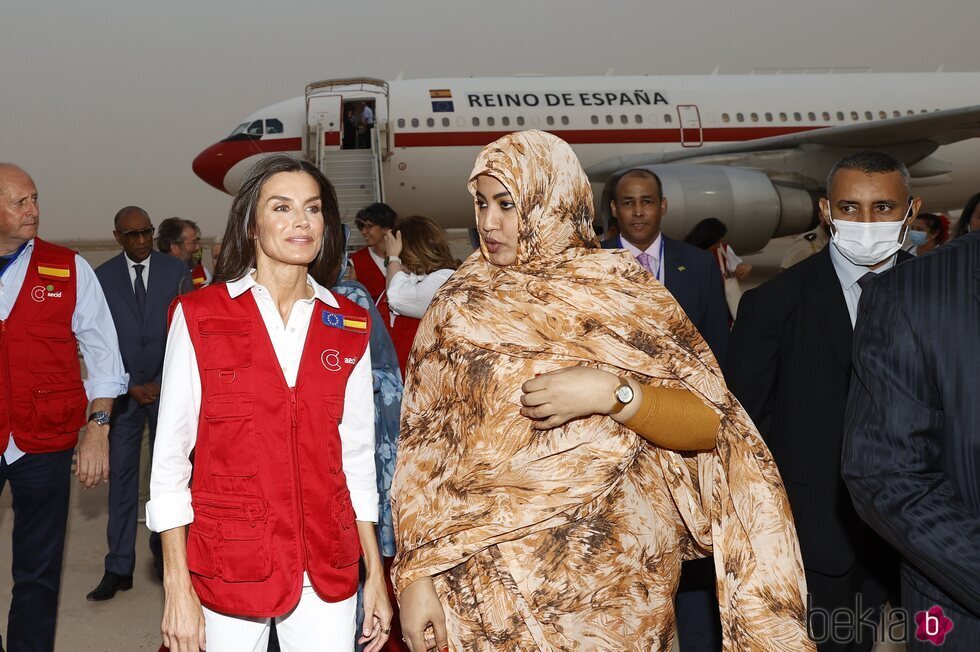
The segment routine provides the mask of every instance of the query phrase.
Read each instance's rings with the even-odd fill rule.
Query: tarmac
[[[106,602],[89,602],[84,597],[101,579],[106,548],[105,529],[107,517],[107,484],[87,491],[74,479],[73,484],[55,650],[73,652],[95,651],[102,652],[158,651],[161,643],[160,628],[163,605],[163,586],[154,576],[148,544],[148,531],[143,523],[138,524],[134,588]],[[745,289],[756,285],[774,274],[789,242],[786,238],[772,241],[762,253],[744,258],[754,265],[753,276],[744,284]],[[0,496],[0,570],[11,569],[10,545],[13,521],[9,487]],[[0,631],[6,632],[6,615],[12,583],[8,570],[3,570],[0,575]],[[109,243],[81,252],[95,266],[117,252]],[[877,646],[875,652],[899,652],[904,646]],[[463,242],[454,238],[454,252],[461,256],[465,254]]]

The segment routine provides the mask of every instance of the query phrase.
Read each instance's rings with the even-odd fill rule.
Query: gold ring
[[[388,635],[390,632],[390,628],[384,628],[381,630],[383,634]]]

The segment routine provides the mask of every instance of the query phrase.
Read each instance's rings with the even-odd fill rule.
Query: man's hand
[[[87,488],[95,487],[103,481],[109,481],[109,444],[108,440],[109,426],[90,421],[78,446],[77,451],[76,475],[81,483]]]
[[[139,405],[144,406],[154,402],[159,398],[159,392],[160,388],[158,384],[154,383],[147,383],[142,385],[135,385],[129,389],[129,394],[136,400]]]

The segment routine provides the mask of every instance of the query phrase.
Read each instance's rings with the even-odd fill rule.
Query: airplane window
[[[750,114],[751,121],[753,122],[757,122],[759,121],[759,117],[757,113],[754,112]]]
[[[419,120],[416,118],[412,118],[411,121],[411,126],[416,129],[419,125]]]
[[[242,123],[235,128],[229,135],[229,137],[244,133],[249,124],[250,123]]]
[[[443,117],[442,120],[442,126],[445,127],[449,127],[450,125],[450,119],[447,117]]]
[[[858,120],[859,118],[859,116],[857,112],[855,111],[851,111],[850,114],[851,119],[854,120]]]
[[[838,121],[842,121],[845,119],[844,116],[843,112],[839,111],[837,112],[836,113],[836,117]]]
[[[525,120],[523,116],[519,116],[516,118],[516,122],[518,126],[524,126],[525,122]]]
[[[397,120],[397,124],[398,128],[404,128],[405,126],[405,122],[404,118],[400,118]]]
[[[431,118],[427,118],[426,123],[429,128],[434,127],[435,123],[433,118],[429,117]]]
[[[884,111],[879,111],[879,119],[886,119],[887,117],[887,113]]]
[[[800,121],[802,120],[802,117],[800,113],[798,112],[794,112],[793,116],[795,121],[799,122]]]
[[[263,124],[262,120],[256,120],[249,125],[246,132],[248,135],[259,136],[263,135]]]
[[[494,126],[495,124],[495,119],[492,117],[488,117],[486,122],[487,124],[487,126]]]
[[[736,113],[736,120],[739,122],[743,122],[744,120],[744,115],[741,113]]]
[[[635,117],[635,121],[638,125],[643,123],[643,118],[641,114],[636,114]]]
[[[546,117],[546,124],[549,126],[553,126],[555,123],[554,117],[550,115]]]
[[[613,124],[614,120],[612,115],[607,114],[605,117],[605,122],[610,125]]]
[[[907,115],[913,115],[916,113],[912,110],[908,110],[907,113]]]
[[[667,113],[669,114],[664,114],[664,122],[668,124],[672,123],[672,118],[671,114]]]
[[[816,116],[814,112],[808,112],[808,119],[811,121],[816,121]]]
[[[510,118],[506,116],[505,116],[501,118],[501,122],[503,126],[509,126],[510,122]]]
[[[722,113],[722,119],[723,123],[729,123],[730,121],[730,117],[728,113]]]
[[[766,122],[772,122],[773,120],[773,115],[770,111],[765,113],[765,118]]]
[[[869,120],[873,119],[873,116],[871,112],[869,111],[865,111],[864,116],[865,114],[865,118]]]
[[[925,109],[922,109],[921,111],[920,109],[920,113],[925,113],[929,112]]]
[[[565,115],[561,116],[561,124],[563,125],[567,125],[569,124],[569,120],[568,116],[563,116]]]
[[[822,117],[824,121],[828,121],[828,123],[831,119],[830,113],[826,111],[822,113]]]
[[[480,126],[480,120],[477,116],[472,118],[472,123],[474,127],[476,127]]]
[[[895,117],[896,118],[901,116],[901,112],[897,110],[893,110],[893,117]]]
[[[628,118],[625,114],[621,114],[620,116],[620,120],[621,124],[628,124]]]
[[[788,120],[787,115],[785,112],[781,112],[780,111],[779,116],[780,121],[785,122]]]
[[[266,119],[265,124],[267,134],[279,134],[283,133],[283,125],[281,121],[277,119]]]

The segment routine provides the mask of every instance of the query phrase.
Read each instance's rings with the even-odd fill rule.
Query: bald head
[[[0,255],[5,255],[13,252],[24,243],[36,237],[39,219],[38,194],[34,183],[30,176],[18,166],[8,163],[0,163]]]

